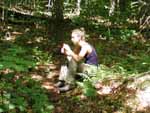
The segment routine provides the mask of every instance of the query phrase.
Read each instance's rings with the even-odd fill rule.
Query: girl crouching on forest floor
[[[91,76],[95,76],[97,71],[98,63],[98,58],[95,50],[87,41],[86,43],[85,36],[85,32],[83,28],[79,29],[74,29],[71,34],[71,40],[73,43],[75,47],[73,52],[72,50],[68,44],[63,44],[63,47],[61,49],[61,53],[65,55],[66,55],[68,61],[68,65],[62,65],[60,71],[59,78],[59,82],[54,86],[58,87],[59,91],[62,92],[67,91],[71,89],[75,86],[75,76],[77,72],[83,73],[90,77]],[[85,60],[84,63],[80,63],[84,60],[83,59]]]

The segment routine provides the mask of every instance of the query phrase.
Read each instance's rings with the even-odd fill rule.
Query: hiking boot
[[[61,87],[65,85],[65,82],[63,81],[59,81],[53,86],[57,87]]]
[[[75,86],[71,84],[67,84],[64,86],[59,88],[59,91],[62,92],[66,92],[74,88]]]

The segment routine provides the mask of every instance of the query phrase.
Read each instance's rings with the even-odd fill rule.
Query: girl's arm
[[[83,59],[87,53],[87,48],[86,47],[82,47],[79,53],[80,54],[76,54],[76,53],[72,51],[71,54],[71,55],[77,62]]]
[[[81,49],[81,47],[80,46],[76,46],[73,51],[75,52],[73,53],[79,54],[79,53]]]
[[[84,57],[87,53],[88,49],[87,51],[88,47],[86,46],[81,47],[80,51],[81,52],[77,53],[71,50],[72,49],[68,46],[70,45],[64,44],[64,50],[66,55],[71,56],[74,60],[78,62],[79,61],[84,58]]]

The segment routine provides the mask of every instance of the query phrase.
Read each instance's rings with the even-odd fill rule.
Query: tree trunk
[[[120,0],[119,3],[120,12],[122,13],[126,12],[129,4],[129,0]]]
[[[63,0],[54,0],[53,3],[53,7],[52,16],[54,19],[55,20],[58,22],[62,21],[64,19],[63,14]]]
[[[4,22],[5,16],[5,11],[3,7],[2,12],[2,18],[1,18]]]
[[[77,7],[76,14],[79,15],[80,15],[81,5],[81,0],[77,0],[76,7]]]
[[[1,18],[3,22],[5,18],[5,11],[3,6],[2,11],[2,17]],[[4,1],[3,4],[4,6]]]
[[[50,20],[50,23],[48,27],[49,27],[49,36],[56,38],[55,39],[55,41],[59,42],[63,37],[63,27],[65,26],[62,26],[64,20],[63,11],[63,4],[64,0],[53,0],[52,15],[52,20]]]
[[[121,12],[125,12],[126,6],[126,2],[128,1],[124,0],[120,0],[119,5],[119,6]]]
[[[110,0],[110,5],[109,16],[115,15],[114,14],[116,4],[116,0]]]
[[[53,0],[48,0],[48,4],[46,6],[48,7],[48,11],[50,11],[50,10],[53,6]]]

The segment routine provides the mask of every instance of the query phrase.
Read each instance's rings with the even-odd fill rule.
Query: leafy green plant
[[[119,29],[112,29],[108,28],[108,30],[102,33],[103,35],[107,37],[107,39],[111,40],[112,39],[122,40],[124,42],[130,41],[129,40],[133,35],[135,35],[136,31],[132,29],[125,29],[127,28]]]
[[[124,41],[129,41],[127,40],[137,32],[135,30],[125,29],[124,30],[120,30],[121,35],[120,33],[121,37],[120,38]]]
[[[42,88],[41,87],[39,83],[33,80],[27,76],[22,77],[15,81],[15,85],[13,82],[13,80],[12,80],[15,75],[11,74],[5,74],[7,75],[2,75],[2,80],[0,84],[0,90],[1,88],[0,95],[0,113],[5,112],[10,112],[14,113],[19,112],[27,112],[44,113],[51,113],[53,108],[53,106],[49,101],[47,94],[46,96],[46,91]],[[11,79],[6,79],[9,78]]]
[[[145,72],[149,70],[150,70],[149,65],[150,67],[150,59],[149,55],[147,55],[143,53],[138,53],[140,54],[136,55],[129,54],[127,58],[123,60],[122,59],[118,65],[119,66],[124,67],[122,68],[126,69],[126,72],[130,74],[137,73]]]
[[[88,80],[84,80],[83,82],[77,82],[77,83],[82,89],[84,95],[90,97],[95,97],[96,95],[96,91],[93,85],[92,86],[92,82]]]
[[[35,66],[35,62],[32,56],[30,55],[28,55],[28,51],[25,49],[21,47],[16,45],[13,45],[11,46],[7,48],[6,47],[4,51],[0,50],[2,51],[2,54],[0,56],[0,70],[6,69],[10,69],[16,71],[28,71],[28,69]]]
[[[41,85],[37,82],[33,80],[28,76],[24,75],[26,76],[19,77],[17,80],[15,73],[10,73],[3,75],[3,73],[0,77],[1,79],[0,88],[0,112],[10,112],[14,113],[19,112],[29,112],[29,110],[33,112],[40,113],[49,113],[52,111],[53,107],[51,103],[49,101],[45,90],[41,88]],[[40,61],[44,60],[44,62],[46,57],[47,59],[47,54],[43,54],[42,52],[37,52],[36,54],[37,56],[35,57],[40,59],[36,60],[34,58],[33,59],[32,50],[30,49],[25,49],[19,46],[15,45],[9,45],[8,47],[1,47],[2,54],[0,56],[0,70],[10,69],[14,71],[12,72],[27,72],[29,68],[31,68],[35,66],[36,65],[36,61]],[[2,51],[2,48],[5,50],[6,51]],[[30,50],[30,55],[29,53]]]
[[[84,82],[77,82],[77,83],[82,89],[84,95],[90,97],[94,97],[96,96],[96,92],[95,85],[99,80],[103,80],[107,79],[120,77],[120,74],[122,73],[116,72],[112,69],[106,66],[101,64],[101,66],[99,67],[97,72],[95,76],[87,79],[86,78],[82,81]]]
[[[98,0],[89,0],[91,1],[87,1],[82,7],[81,14],[84,15],[89,16],[93,16],[100,15],[100,14],[104,16],[108,16],[107,13],[108,15],[107,10],[109,9],[106,9],[106,8],[109,3],[106,1],[100,0],[102,1]]]
[[[37,49],[39,48],[35,48],[33,49],[34,55],[35,60],[36,59],[37,64],[46,64],[52,62],[52,55],[51,55],[47,52],[42,52],[44,51]]]

